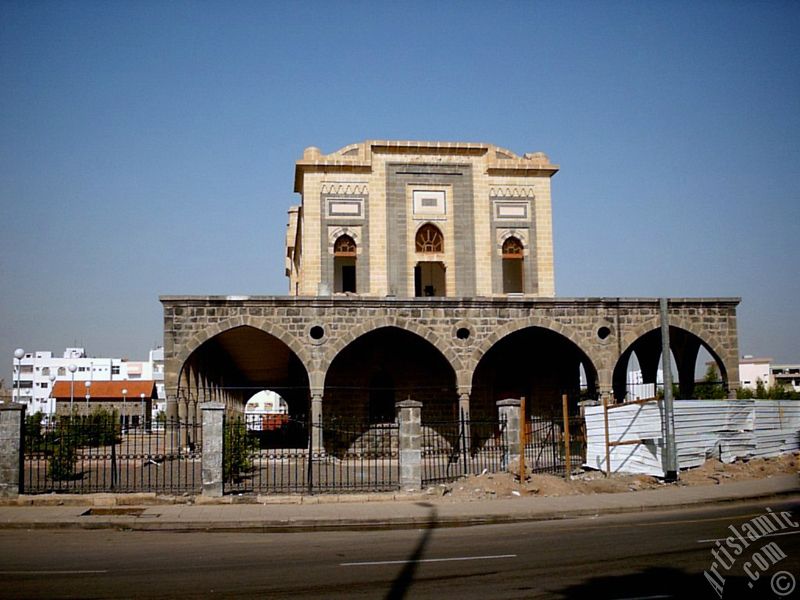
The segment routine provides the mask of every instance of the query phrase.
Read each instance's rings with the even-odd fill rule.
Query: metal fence
[[[462,412],[458,419],[443,421],[427,421],[422,423],[422,485],[433,483],[451,481],[465,475],[487,472],[494,473],[504,470],[509,443],[506,425],[504,419],[482,420],[468,420]]]
[[[132,428],[124,427],[116,415],[100,415],[64,417],[46,424],[36,419],[26,419],[23,444],[22,492],[30,494],[51,493],[134,492],[199,493],[201,486],[201,426],[176,420],[170,420]]]
[[[525,443],[525,463],[532,473],[539,473],[561,475],[566,474],[566,448],[569,443],[570,455],[570,471],[574,470],[580,467],[585,461],[586,444],[585,427],[583,418],[579,416],[569,416],[569,441],[567,439],[562,415],[554,416],[533,416],[526,422]]]
[[[265,421],[262,417],[250,415],[246,417],[226,418],[224,426],[223,461],[224,493],[298,493],[387,491],[397,489],[399,485],[398,427],[396,423],[373,424],[343,421],[310,422],[307,418],[282,418]]]

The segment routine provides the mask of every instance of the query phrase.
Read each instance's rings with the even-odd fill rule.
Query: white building
[[[759,379],[765,387],[769,387],[772,383],[770,369],[772,358],[768,357],[755,357],[751,355],[746,355],[740,359],[739,366],[740,387],[755,390]]]
[[[163,358],[163,348],[151,349],[148,361],[130,361],[120,358],[108,358],[88,357],[84,348],[67,348],[61,357],[54,356],[51,351],[38,351],[25,353],[21,359],[13,358],[12,381],[12,393],[13,401],[25,404],[27,414],[41,412],[46,415],[53,415],[55,411],[55,401],[50,397],[54,383],[61,380],[74,381],[75,396],[83,397],[87,392],[85,382],[102,381],[155,380],[159,399],[154,404],[154,413],[164,409],[165,400]],[[74,366],[74,371],[69,367]]]
[[[777,364],[770,366],[770,380],[771,384],[775,384],[782,385],[784,389],[796,392],[800,392],[800,364]]]

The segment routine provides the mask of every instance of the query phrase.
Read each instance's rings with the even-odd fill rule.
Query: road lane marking
[[[763,538],[781,536],[790,535],[794,535],[800,533],[800,530],[793,531],[777,533],[773,533],[759,536],[759,539]],[[697,540],[697,543],[722,542],[729,538],[721,538],[719,539],[715,539]]]
[[[0,576],[5,575],[70,575],[75,574],[79,575],[88,574],[104,574],[110,572],[107,570],[15,570],[17,571],[9,570],[0,571]]]
[[[480,556],[458,557],[442,558],[420,559],[393,560],[387,561],[378,561],[350,562],[340,563],[340,566],[365,566],[388,565],[393,565],[415,563],[431,563],[457,561],[488,560],[496,559],[513,558],[518,556],[515,554],[506,554],[504,555],[490,555]]]

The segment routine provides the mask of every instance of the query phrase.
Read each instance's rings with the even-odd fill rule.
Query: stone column
[[[223,439],[224,435],[223,428],[225,409],[224,404],[207,402],[202,404],[203,436],[202,467],[202,494],[206,496],[221,497],[223,493]]]
[[[324,449],[323,440],[322,417],[322,408],[323,396],[321,392],[317,391],[313,391],[311,397],[311,411],[309,424],[311,431],[311,437],[312,451],[316,453],[321,453]]]
[[[421,402],[409,399],[396,403],[399,423],[399,460],[400,482],[401,489],[408,491],[415,491],[421,489],[422,481],[421,446],[422,439],[421,424]]]
[[[462,447],[460,450],[470,453],[471,449],[471,437],[470,414],[470,397],[469,393],[463,392],[459,394],[459,431],[462,442]],[[461,460],[464,469],[463,475],[469,475],[471,461],[467,460]]]
[[[496,402],[501,421],[505,421],[506,449],[504,460],[506,469],[514,461],[518,461],[521,453],[524,449],[520,447],[521,408],[521,403],[520,399],[505,399]]]
[[[23,470],[23,432],[25,412],[25,406],[17,403],[0,404],[0,497],[12,498],[18,496],[21,490],[23,482],[21,478]]]

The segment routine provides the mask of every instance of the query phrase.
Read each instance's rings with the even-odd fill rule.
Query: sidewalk
[[[782,475],[764,479],[703,486],[666,486],[661,489],[622,493],[548,497],[528,496],[500,499],[461,502],[420,494],[293,497],[259,497],[260,503],[237,503],[230,496],[212,504],[206,500],[195,504],[154,504],[156,497],[141,495],[136,505],[126,505],[137,500],[136,496],[95,495],[78,498],[46,497],[51,502],[65,501],[70,505],[0,506],[0,528],[29,529],[37,528],[52,529],[68,528],[101,529],[105,528],[156,531],[235,531],[276,532],[347,529],[412,528],[431,525],[454,526],[559,519],[608,514],[694,507],[708,504],[800,495],[797,475]]]

